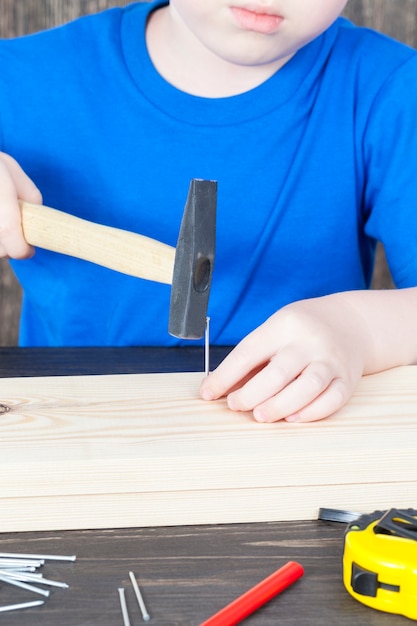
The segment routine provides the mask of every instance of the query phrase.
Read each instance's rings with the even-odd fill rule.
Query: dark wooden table
[[[70,584],[67,590],[54,589],[45,606],[12,613],[0,613],[0,626],[123,626],[117,589],[125,586],[132,626],[143,624],[128,577],[130,569],[137,575],[154,626],[196,626],[245,591],[290,560],[298,560],[306,570],[303,578],[243,622],[249,626],[395,626],[412,622],[405,618],[375,611],[362,605],[349,596],[343,587],[341,565],[344,525],[320,521],[243,524],[44,532],[0,533],[0,552],[77,554],[76,563],[50,563],[45,566],[44,575]],[[0,377],[189,371],[203,370],[202,348],[173,349],[135,348],[27,349],[0,348]],[[33,594],[2,585],[0,589],[0,605],[39,599]],[[223,357],[228,349],[216,348],[211,353],[212,368]]]

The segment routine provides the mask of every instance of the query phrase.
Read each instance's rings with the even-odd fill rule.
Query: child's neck
[[[185,41],[182,35],[178,36],[170,18],[168,6],[151,13],[147,27],[146,38],[149,54],[156,69],[167,81],[182,91],[201,97],[216,98],[233,96],[251,90],[264,82],[286,63],[288,59],[281,59],[272,64],[264,65],[239,65],[227,62],[217,56],[203,46],[192,36]]]

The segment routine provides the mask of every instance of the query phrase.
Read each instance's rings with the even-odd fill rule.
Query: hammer
[[[216,224],[217,181],[192,179],[189,187],[176,248],[145,236],[127,231],[90,222],[51,208],[20,201],[23,231],[26,241],[34,246],[79,258],[139,278],[171,284],[171,294],[168,332],[177,337],[187,339],[200,339],[206,332],[208,302],[212,278],[215,248]]]

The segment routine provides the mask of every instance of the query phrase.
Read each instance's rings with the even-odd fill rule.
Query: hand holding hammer
[[[198,339],[204,335],[208,302],[212,278],[215,248],[217,185],[215,181],[192,179],[190,185],[176,248],[142,235],[90,222],[48,207],[20,201],[23,231],[27,242],[33,246],[76,257],[139,278],[171,284],[171,297],[168,333],[181,338]]]

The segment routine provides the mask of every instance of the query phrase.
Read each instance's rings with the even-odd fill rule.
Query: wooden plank
[[[360,26],[366,26],[382,32],[411,46],[417,47],[417,0],[380,0],[350,0],[345,8],[344,15]]]
[[[132,0],[73,0],[69,2],[64,0],[1,0],[0,7],[0,37],[13,37],[18,36],[52,27],[75,19],[81,16],[101,11],[112,7],[125,6]]]
[[[316,519],[319,507],[342,508],[367,512],[382,508],[415,506],[417,495],[417,366],[409,366],[363,378],[351,402],[334,416],[323,421],[305,425],[285,423],[257,424],[248,413],[235,413],[228,410],[224,401],[205,403],[197,395],[202,374],[143,374],[78,377],[17,378],[0,380],[0,505],[0,531],[46,530]]]

